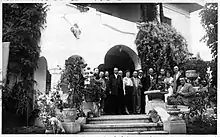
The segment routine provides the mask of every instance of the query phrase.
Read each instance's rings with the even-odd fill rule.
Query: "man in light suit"
[[[181,76],[180,79],[179,77],[180,83],[181,85],[178,86],[177,91],[176,93],[169,97],[168,98],[168,104],[171,105],[188,105],[186,106],[190,105],[190,103],[192,99],[194,96],[195,92],[193,86],[190,84],[185,82],[185,78]]]
[[[177,89],[180,84],[179,78],[181,75],[181,74],[177,65],[176,67],[175,65],[174,70],[174,74],[173,79],[174,77],[174,82],[173,93],[176,93]]]
[[[141,81],[138,77],[137,71],[134,71],[133,73],[133,77],[131,79],[133,83],[133,92],[132,96],[133,95],[132,99],[133,109],[133,113],[136,114],[140,114],[141,112],[141,90],[142,86]]]

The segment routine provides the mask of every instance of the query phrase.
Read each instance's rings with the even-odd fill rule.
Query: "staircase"
[[[167,134],[167,132],[163,131],[163,124],[159,123],[153,123],[149,122],[149,116],[145,115],[104,115],[104,116],[93,118],[89,118],[87,119],[87,123],[82,126],[82,132],[78,133],[81,134]]]

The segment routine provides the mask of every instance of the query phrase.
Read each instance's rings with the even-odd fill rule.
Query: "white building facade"
[[[140,19],[140,4],[121,4],[117,5],[105,4],[91,4],[88,11],[84,12],[80,11],[79,7],[72,4],[60,4],[56,5],[52,5],[47,14],[47,27],[42,32],[42,36],[40,44],[41,48],[41,56],[45,58],[47,63],[47,68],[50,72],[52,76],[51,88],[58,83],[60,77],[57,70],[55,73],[54,71],[59,65],[63,70],[66,59],[73,55],[80,55],[88,65],[92,68],[98,67],[100,64],[104,64],[105,68],[110,69],[114,66],[117,66],[122,69],[127,68],[132,70],[137,69],[135,70],[141,69],[140,61],[138,57],[135,42],[136,36],[138,32],[137,23]],[[189,23],[190,13],[202,7],[197,4],[163,4],[164,16],[170,21],[171,25],[177,29],[186,39],[188,43],[188,48],[190,52],[191,50],[190,21]],[[70,29],[76,23],[81,33],[78,39],[73,34]],[[44,91],[45,86],[38,87],[39,91]],[[42,71],[37,71],[36,75]]]

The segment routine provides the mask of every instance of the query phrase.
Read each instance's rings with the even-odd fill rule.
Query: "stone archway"
[[[112,72],[113,67],[117,67],[124,72],[124,71],[128,69],[128,70],[133,71],[139,69],[140,69],[140,61],[138,55],[130,48],[126,46],[122,45],[117,45],[113,47],[106,53],[104,62],[106,70],[108,70],[111,74]]]

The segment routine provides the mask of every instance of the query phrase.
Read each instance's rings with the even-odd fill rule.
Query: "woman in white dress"
[[[126,73],[126,75],[123,79],[123,89],[125,97],[125,103],[124,101],[125,105],[125,110],[127,114],[130,114],[132,111],[132,97],[133,87],[133,83],[130,77],[130,71],[127,70]]]
[[[168,94],[165,94],[165,102],[167,102],[167,97],[172,95],[173,93],[173,86],[174,80],[172,76],[171,78],[171,74],[170,71],[167,71],[166,75],[166,79],[165,77],[164,81],[166,85],[167,91],[168,89]]]

